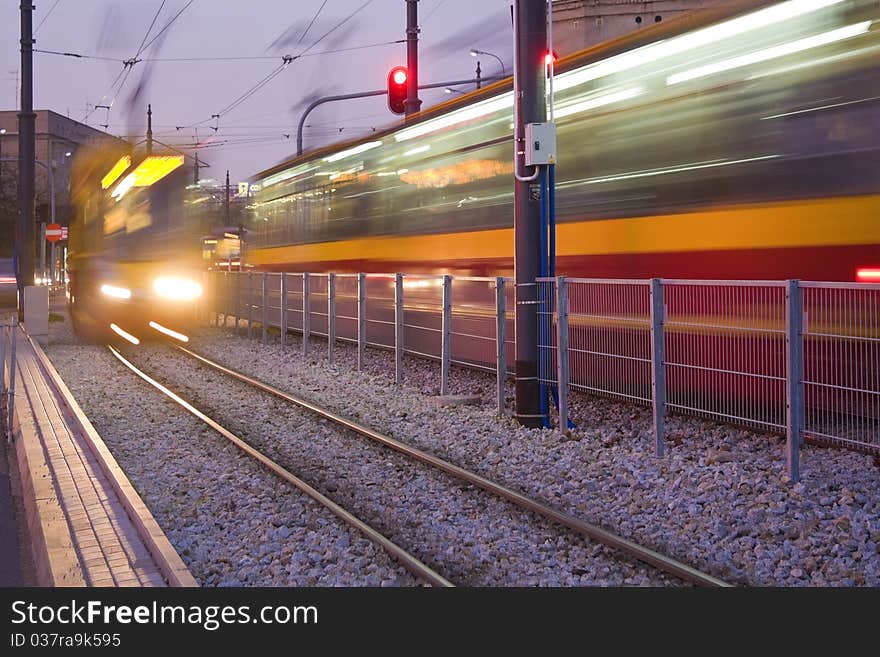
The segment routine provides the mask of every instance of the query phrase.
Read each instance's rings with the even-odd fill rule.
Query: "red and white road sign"
[[[62,239],[62,227],[58,224],[48,224],[45,233],[47,241],[54,242]]]
[[[62,225],[61,229],[62,233],[61,236],[61,240],[64,240],[68,239],[68,227]]]

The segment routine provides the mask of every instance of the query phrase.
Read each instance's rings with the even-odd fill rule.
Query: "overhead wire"
[[[34,31],[34,37],[38,33],[40,29],[46,21],[51,15],[60,2],[60,0],[56,0],[55,2],[46,14],[41,20]]]
[[[304,50],[295,56],[287,55],[282,56],[282,63],[258,82],[237,97],[223,109],[215,113],[209,118],[181,127],[181,129],[193,127],[207,123],[214,119],[218,120],[218,125],[215,131],[219,128],[219,120],[221,116],[230,112],[247,100],[284,70],[289,64],[305,55],[320,42],[351,19],[375,0],[367,0],[331,28]]]
[[[323,2],[300,37],[297,43],[298,46],[302,42],[317,19],[326,4],[327,4],[328,0],[324,0]]]

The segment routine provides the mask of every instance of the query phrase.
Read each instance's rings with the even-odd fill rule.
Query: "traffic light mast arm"
[[[304,111],[299,122],[297,132],[297,156],[303,155],[303,129],[308,115],[316,108],[321,105],[329,102],[384,95],[388,93],[387,89],[361,92],[349,94],[322,97],[312,102]],[[477,83],[477,79],[473,79],[459,80],[419,85],[419,89],[442,88],[448,86]],[[492,81],[503,79],[503,76],[488,76],[481,78],[484,81]]]

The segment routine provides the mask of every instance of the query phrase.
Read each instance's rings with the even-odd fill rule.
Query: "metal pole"
[[[366,339],[366,275],[363,273],[358,273],[357,291],[358,297],[357,301],[358,305],[358,344],[357,367],[358,371],[362,371],[364,366],[364,362]]]
[[[569,343],[568,320],[569,309],[568,298],[568,285],[565,277],[558,277],[556,283],[557,317],[557,370],[559,429],[564,432],[568,429],[568,404],[569,382]]]
[[[666,393],[664,328],[665,316],[665,307],[663,283],[661,279],[653,278],[651,282],[650,294],[651,306],[651,341],[652,363],[652,392],[653,426],[656,456],[662,457],[664,453],[665,439]]]
[[[33,6],[30,0],[22,0],[20,4],[21,24],[20,42],[21,46],[21,109],[18,114],[19,126],[19,147],[18,151],[19,169],[18,192],[19,218],[16,240],[17,277],[20,321],[24,319],[24,287],[33,285],[34,279],[35,238],[34,212],[35,192],[35,123],[36,115],[33,109],[33,37],[32,30]]]
[[[452,277],[444,274],[442,284],[442,311],[441,366],[441,378],[440,395],[448,395],[450,366],[451,358],[451,334],[452,312]]]
[[[268,272],[262,272],[261,307],[262,343],[267,344],[268,314],[268,296]]]
[[[336,289],[335,273],[328,273],[327,312],[328,344],[328,363],[332,365],[334,354],[334,346],[336,337],[335,322],[335,287]]]
[[[225,197],[225,223],[227,227],[230,226],[230,178],[229,169],[226,172]],[[240,248],[240,270],[243,265],[243,254]],[[240,230],[239,237],[240,245],[243,239],[243,235]]]
[[[419,32],[418,23],[418,0],[407,0],[407,26],[406,30],[407,40],[407,98],[404,104],[405,117],[420,111],[421,101],[418,97],[418,36]]]
[[[306,356],[308,352],[308,344],[310,332],[310,277],[308,272],[304,272],[302,284],[303,288],[302,295],[302,340],[303,338],[302,348],[303,356]]]
[[[280,318],[281,344],[282,350],[286,345],[286,338],[288,327],[288,307],[287,303],[288,299],[288,283],[287,274],[283,272],[281,273],[280,290]]]
[[[400,273],[395,273],[395,295],[394,299],[395,305],[395,329],[394,333],[395,341],[395,381],[399,386],[403,381],[403,357],[404,343],[403,290],[403,275]]]
[[[248,270],[247,275],[246,305],[247,303],[247,337],[252,339],[253,319],[253,272]]]
[[[477,60],[476,65],[475,77],[476,81],[476,89],[481,89],[481,71],[480,62],[481,61]]]
[[[795,483],[800,480],[799,465],[799,452],[802,434],[804,411],[803,382],[803,337],[802,333],[803,307],[801,289],[798,280],[788,280],[786,287],[786,345],[787,349],[786,368],[786,404],[787,412],[786,423],[787,433],[786,454],[788,478]]]
[[[541,207],[540,184],[515,179],[514,191],[515,265],[516,299],[515,315],[516,329],[516,418],[522,425],[538,428],[542,423],[537,365],[537,294],[536,279],[539,271],[540,253],[540,213]],[[544,87],[544,50],[546,46],[546,6],[544,2],[527,2],[516,0],[513,9],[516,15],[517,32],[514,36],[517,43],[515,62],[516,85],[521,94],[513,100],[517,105],[517,123],[515,129],[520,138],[515,147],[515,171],[519,170],[518,160],[523,147],[524,124],[546,121],[546,105]]]
[[[505,406],[505,389],[507,362],[506,353],[506,296],[505,281],[503,277],[496,277],[495,289],[496,293],[495,303],[496,309],[496,367],[497,381],[496,385],[498,413],[503,414]]]
[[[39,278],[44,278],[46,269],[46,222],[40,222],[39,243],[40,249],[39,270]]]

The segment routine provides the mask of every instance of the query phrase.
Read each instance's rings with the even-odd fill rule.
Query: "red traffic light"
[[[405,103],[407,96],[407,86],[408,72],[406,66],[398,66],[391,69],[388,76],[388,104],[390,111],[396,114],[405,114]]]

